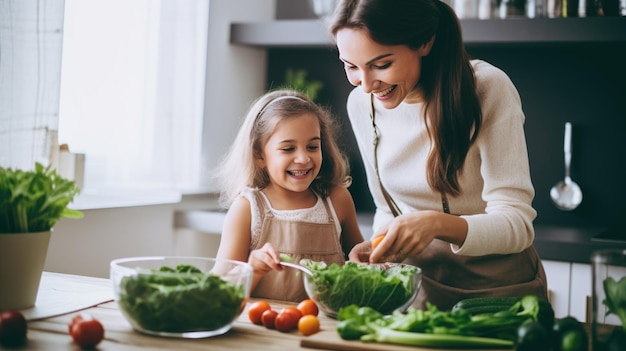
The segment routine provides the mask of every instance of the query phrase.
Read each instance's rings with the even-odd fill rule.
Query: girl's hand
[[[248,259],[248,263],[252,266],[255,274],[259,274],[263,275],[273,270],[281,271],[285,268],[280,264],[280,254],[275,250],[271,244],[267,243],[259,249],[253,250],[250,254]]]
[[[348,256],[349,260],[358,263],[369,263],[370,257],[372,250],[372,245],[371,241],[365,241],[355,245],[350,251]]]

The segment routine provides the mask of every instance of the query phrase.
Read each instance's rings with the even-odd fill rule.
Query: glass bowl
[[[134,329],[142,333],[168,337],[193,338],[204,338],[223,334],[229,331],[234,321],[242,312],[249,298],[253,271],[251,266],[244,262],[197,257],[134,257],[112,260],[110,266],[110,274],[113,285],[115,299],[122,313]]]
[[[404,312],[414,302],[420,289],[422,277],[421,269],[412,265],[397,263],[387,263],[362,265],[352,262],[348,262],[341,266],[334,264],[327,266],[322,262],[307,261],[303,260],[301,264],[310,270],[312,274],[303,274],[304,285],[309,298],[316,302],[322,311],[331,318],[337,318],[337,313],[341,308],[354,304],[360,307],[368,306],[384,314],[390,314],[394,311]]]

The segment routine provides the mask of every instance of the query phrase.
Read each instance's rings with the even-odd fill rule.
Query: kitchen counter
[[[342,341],[335,330],[337,321],[320,314],[321,331],[310,336],[303,336],[297,330],[287,333],[267,329],[263,326],[251,324],[247,316],[247,307],[235,322],[231,330],[223,335],[201,339],[183,339],[159,337],[142,334],[133,330],[118,308],[116,303],[104,296],[102,302],[83,309],[101,322],[105,330],[105,338],[97,347],[98,351],[179,350],[272,350],[285,351],[315,349],[338,350],[403,351],[434,351],[433,349],[410,347],[378,343],[365,343],[358,341]],[[68,324],[78,311],[73,306],[64,313],[57,313],[48,317],[28,318],[28,342],[18,350],[76,350],[80,349],[73,343],[68,331]],[[107,279],[45,272],[43,277],[45,286],[48,280],[54,280],[56,292],[65,292],[68,299],[72,299],[78,291],[88,295],[88,291],[101,292],[103,287],[112,283]],[[273,309],[279,311],[284,307],[296,304],[279,301],[269,301]],[[39,291],[45,295],[49,290]],[[39,308],[46,306],[35,306]]]
[[[534,244],[540,257],[545,260],[565,261],[579,263],[590,263],[591,253],[595,250],[614,248],[619,248],[626,249],[626,231],[617,234],[621,234],[619,237],[614,235],[612,240],[606,239],[601,240],[594,238],[598,235],[607,231],[607,228],[572,228],[545,226],[536,226],[535,230],[536,232]]]

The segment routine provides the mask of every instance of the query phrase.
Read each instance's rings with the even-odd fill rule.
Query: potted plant
[[[35,303],[52,230],[57,221],[63,217],[74,218],[81,218],[83,213],[77,210],[69,209],[68,206],[80,191],[75,182],[61,177],[51,166],[45,167],[37,162],[31,171],[0,167],[0,310],[9,309],[20,309],[32,307]]]
[[[323,88],[323,83],[319,81],[315,80],[312,81],[307,79],[307,71],[303,69],[296,70],[291,68],[288,68],[285,73],[285,81],[283,85],[284,87],[296,90],[305,93],[311,100],[316,101],[319,91]]]

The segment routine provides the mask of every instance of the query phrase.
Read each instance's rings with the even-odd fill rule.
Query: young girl
[[[253,267],[252,297],[296,301],[307,298],[300,271],[280,266],[280,254],[288,254],[296,263],[304,258],[331,263],[343,264],[352,247],[363,240],[357,223],[354,203],[347,189],[351,180],[348,174],[348,166],[334,139],[335,125],[328,112],[312,101],[304,94],[290,90],[276,90],[263,95],[253,104],[230,150],[219,169],[219,180],[222,191],[220,200],[223,206],[229,208],[224,224],[217,258],[248,261]]]

